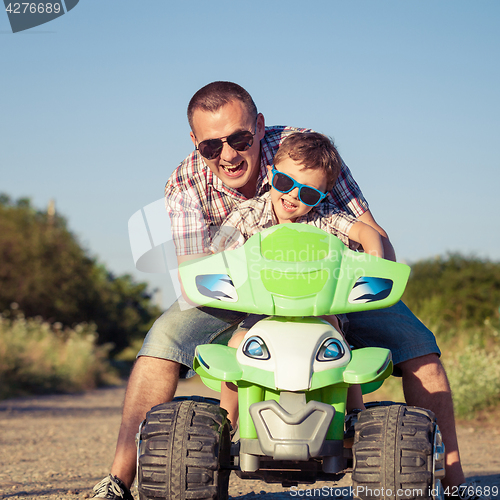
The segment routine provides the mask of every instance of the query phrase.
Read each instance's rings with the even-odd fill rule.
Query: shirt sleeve
[[[309,212],[307,223],[323,230],[338,237],[344,244],[352,249],[356,249],[359,245],[355,242],[351,242],[349,239],[349,233],[352,227],[357,221],[356,217],[350,215],[344,212],[336,211],[332,211],[325,213],[323,213],[316,211]]]
[[[238,208],[235,208],[226,219],[212,240],[210,247],[210,253],[217,253],[226,250],[233,250],[243,245],[248,238],[245,231],[245,226],[244,219]]]
[[[171,229],[177,256],[207,253],[210,241],[210,233],[204,217],[203,212],[195,191],[188,189],[180,189],[169,181],[165,188],[165,205],[171,221]]]
[[[341,160],[341,171],[334,187],[327,199],[329,203],[339,210],[350,214],[357,218],[369,209],[368,203],[364,197],[358,185],[354,179],[349,169],[343,160]]]

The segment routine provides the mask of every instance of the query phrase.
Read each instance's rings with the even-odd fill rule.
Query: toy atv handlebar
[[[272,227],[254,235],[242,247],[183,263],[178,267],[186,295],[194,302],[201,305],[258,314],[289,316],[317,316],[383,308],[396,304],[403,293],[411,270],[408,266],[350,250],[336,237],[310,225],[302,224],[285,224]]]

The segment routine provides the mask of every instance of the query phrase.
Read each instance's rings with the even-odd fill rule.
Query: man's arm
[[[165,196],[166,206],[171,222],[171,230],[176,249],[178,253],[177,258],[178,265],[186,261],[195,259],[210,255],[210,253],[206,245],[209,235],[209,229],[204,219],[203,212],[195,191],[183,187],[175,184],[169,180],[165,188]],[[197,305],[190,301],[186,294],[178,272],[178,278],[180,285],[183,298],[191,305]]]
[[[365,253],[379,257],[384,259],[385,255],[382,237],[377,230],[361,221],[357,220],[352,226],[349,232],[349,239],[358,243],[362,246]]]
[[[244,244],[246,240],[245,236],[235,227],[233,225],[240,227],[244,225],[244,219],[241,218],[237,209],[235,209],[228,217],[213,239],[211,244],[207,251],[208,252],[188,255],[178,255],[177,260],[179,265],[184,262],[221,252],[227,250],[233,250]],[[185,292],[179,273],[178,277],[181,288],[182,295],[187,302],[193,305],[197,305],[190,301]]]
[[[394,249],[390,242],[387,234],[384,229],[377,224],[373,216],[368,208],[368,203],[364,198],[359,187],[353,177],[349,169],[342,159],[342,167],[341,172],[333,189],[334,194],[333,199],[337,208],[353,215],[360,221],[374,228],[381,236],[383,241],[385,258],[389,260],[396,261],[396,257]]]
[[[200,258],[211,254],[207,253],[199,253],[201,254],[197,254],[185,255],[177,256],[177,260],[179,265],[183,262]],[[191,301],[187,296],[184,289],[182,281],[180,276],[180,272],[178,272],[178,279],[180,284],[182,296],[189,304],[194,306],[196,307],[200,304],[197,304]]]
[[[357,220],[362,222],[370,226],[376,230],[381,236],[384,249],[384,258],[396,262],[396,257],[394,249],[385,230],[380,226],[378,225],[369,209],[361,215],[357,217]]]

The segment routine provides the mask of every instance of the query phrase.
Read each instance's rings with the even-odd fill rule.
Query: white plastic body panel
[[[237,351],[237,361],[242,365],[250,366],[255,368],[274,372],[276,389],[287,391],[304,391],[309,389],[312,373],[347,365],[351,358],[350,351],[342,335],[325,320],[318,319],[314,322],[298,320],[287,322],[278,319],[268,318],[259,322],[247,332]],[[343,356],[339,359],[331,361],[317,361],[316,356],[323,343],[329,338],[335,338],[340,342],[344,350]],[[244,354],[243,347],[247,339],[255,336],[260,337],[265,343],[270,355],[269,359],[265,360],[252,358]]]

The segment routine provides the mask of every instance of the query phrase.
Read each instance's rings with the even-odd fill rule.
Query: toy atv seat
[[[214,403],[199,401],[175,401],[152,409],[141,429],[138,462],[139,490],[142,498],[171,498],[173,467],[185,474],[185,495],[200,498],[227,498],[228,470],[233,469],[243,478],[259,478],[288,485],[320,479],[339,480],[347,469],[343,438],[347,391],[350,385],[361,384],[365,393],[377,389],[392,372],[391,351],[379,348],[363,348],[351,352],[342,335],[320,316],[388,307],[400,300],[409,275],[409,267],[348,249],[334,236],[306,224],[286,224],[272,227],[251,237],[242,248],[183,263],[179,269],[185,292],[193,302],[207,306],[267,315],[247,332],[238,349],[219,345],[199,345],[192,365],[207,386],[220,391],[221,380],[238,385],[239,425],[239,445],[229,445],[227,414]],[[353,481],[360,489],[377,483],[396,492],[398,485],[411,483],[426,490],[419,497],[428,498],[431,490],[439,491],[444,468],[444,451],[434,416],[425,410],[396,406],[376,406],[362,412],[357,425],[353,449],[354,460]],[[405,446],[393,446],[404,439]],[[363,498],[361,489],[354,496]],[[409,427],[417,433],[408,435]]]

